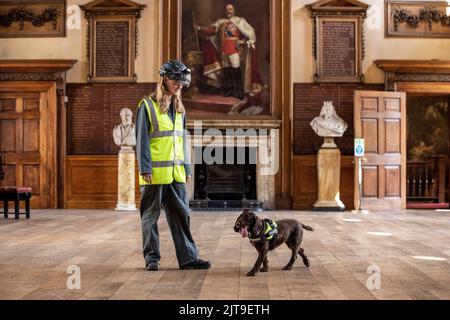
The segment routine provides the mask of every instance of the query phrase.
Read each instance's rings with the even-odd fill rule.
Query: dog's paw
[[[309,268],[310,267],[310,263],[308,259],[307,258],[305,262],[304,260],[304,265]]]
[[[255,276],[256,272],[252,270],[248,272],[247,275],[248,276]]]
[[[269,270],[268,266],[267,268],[262,267],[261,269],[260,267],[260,272],[268,272]]]
[[[292,266],[287,265],[283,267],[283,270],[291,270],[292,268]]]

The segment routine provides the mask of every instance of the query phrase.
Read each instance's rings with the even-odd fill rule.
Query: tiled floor
[[[308,270],[298,258],[292,271],[280,270],[290,258],[290,252],[285,245],[269,253],[270,271],[253,277],[246,276],[258,256],[247,239],[243,239],[231,229],[239,212],[193,212],[191,216],[191,228],[202,258],[212,260],[213,267],[209,270],[179,271],[170,234],[163,214],[160,220],[161,251],[162,256],[160,272],[145,272],[141,249],[140,217],[138,213],[97,210],[33,210],[31,220],[0,219],[0,299],[450,299],[450,212],[422,211],[409,210],[400,212],[370,213],[366,215],[356,215],[349,213],[336,213],[285,211],[262,212],[260,216],[274,219],[295,218],[315,228],[314,232],[305,231],[303,246],[312,264]],[[380,288],[367,289],[369,267],[380,270]],[[70,266],[80,267],[80,289],[67,289],[67,282],[72,283],[74,275],[66,272]],[[377,285],[373,274],[368,284]]]

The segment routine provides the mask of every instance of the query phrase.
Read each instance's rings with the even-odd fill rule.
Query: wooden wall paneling
[[[47,92],[41,92],[40,98],[40,102],[41,122],[40,129],[38,134],[44,137],[47,133],[47,128],[49,119],[47,118],[48,106],[47,107],[49,97]],[[41,165],[45,166],[49,166],[47,159],[46,160],[47,155],[46,151],[48,147],[48,143],[47,143],[46,139],[40,139],[40,147],[39,145],[40,153],[40,157],[39,161]],[[51,192],[51,187],[45,183],[47,179],[48,173],[40,169],[40,174],[39,181],[41,182],[40,189],[42,195],[46,195]],[[41,200],[41,205],[44,209],[48,207],[47,199],[43,196]],[[47,135],[51,135],[51,131],[49,131]],[[56,166],[53,167],[56,169]]]
[[[16,122],[14,119],[8,118],[2,118],[4,119],[0,119],[0,135],[3,139],[0,139],[0,152],[13,152],[15,151],[16,141]]]
[[[317,170],[317,155],[295,155],[293,158],[293,172],[292,176],[293,184],[293,209],[298,210],[312,210],[314,204],[317,200],[318,193]],[[354,208],[353,200],[354,196],[353,192],[354,186],[353,156],[342,156],[341,161],[340,184],[340,197],[345,205],[347,210]]]
[[[273,15],[275,14],[275,21],[282,21],[279,23],[272,23],[272,48],[276,48],[271,53],[274,57],[271,64],[271,74],[276,78],[272,80],[272,111],[275,116],[283,120],[280,135],[282,149],[280,153],[280,161],[281,165],[275,180],[276,186],[276,208],[285,209],[291,209],[293,204],[292,193],[292,164],[293,148],[292,144],[293,138],[293,122],[292,111],[293,100],[291,82],[291,41],[290,37],[291,33],[291,1],[271,1]]]
[[[45,162],[46,168],[53,168],[50,170],[46,170],[47,175],[46,177],[46,181],[52,181],[48,185],[48,203],[47,208],[57,208],[57,86],[55,82],[47,92],[47,115],[48,123],[45,132],[41,137],[48,137],[46,140],[46,158]]]
[[[118,180],[118,155],[90,155],[86,156],[66,156],[65,208],[90,209],[114,209],[117,204]],[[135,191],[137,206],[139,209],[140,197],[140,192],[138,182],[138,178],[137,161],[136,163],[136,180]]]
[[[64,197],[65,191],[64,187],[65,175],[65,157],[67,153],[67,106],[65,101],[67,93],[66,90],[66,86],[64,86],[64,90],[58,92],[57,99],[57,138],[57,167],[57,208],[64,208]]]
[[[3,169],[5,173],[5,178],[2,182],[1,180],[1,185],[6,186],[15,186],[16,184],[16,173],[15,175],[16,170],[16,166],[14,165],[5,165]]]

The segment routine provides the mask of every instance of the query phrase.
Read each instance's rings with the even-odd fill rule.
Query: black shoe
[[[157,271],[159,266],[159,263],[157,262],[151,262],[147,264],[145,269],[148,271]]]
[[[226,97],[228,97],[233,95],[233,88],[228,86],[225,89],[223,96]]]
[[[211,263],[209,261],[205,261],[201,259],[197,259],[197,260],[188,264],[181,266],[180,267],[181,270],[198,269],[208,269],[211,267]]]
[[[242,100],[244,99],[245,95],[243,91],[242,87],[237,87],[234,92],[233,95],[234,96],[239,99]]]

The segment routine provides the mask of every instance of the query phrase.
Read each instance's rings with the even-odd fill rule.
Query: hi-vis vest
[[[143,98],[139,104],[140,108],[143,101],[150,121],[149,138],[150,136],[150,149],[152,165],[152,179],[151,183],[146,182],[139,174],[139,185],[148,185],[169,184],[174,181],[184,183],[186,182],[186,176],[184,166],[183,123],[183,118],[181,113],[176,112],[174,123],[167,113],[161,113],[157,104],[153,99]]]
[[[265,222],[266,226],[264,233],[265,234],[265,238],[266,240],[270,240],[272,239],[274,235],[278,233],[277,226],[276,222],[274,221],[269,220]]]

